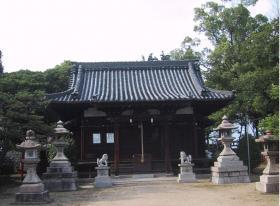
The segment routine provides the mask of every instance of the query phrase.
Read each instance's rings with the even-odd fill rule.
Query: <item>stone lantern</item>
[[[47,168],[47,172],[43,174],[44,182],[49,191],[70,191],[77,190],[77,186],[76,182],[77,172],[73,170],[73,168],[67,157],[66,157],[64,153],[64,149],[67,144],[63,138],[71,133],[65,128],[64,129],[63,122],[58,120],[56,128],[54,128],[55,138],[52,144],[55,146],[56,150],[56,154],[54,158],[52,160],[50,164],[50,167]]]
[[[244,166],[242,161],[240,161],[238,156],[236,154],[231,148],[230,146],[232,143],[234,139],[232,136],[232,130],[237,128],[238,127],[229,122],[227,117],[225,115],[222,119],[222,123],[215,129],[219,131],[221,137],[219,139],[222,143],[224,147],[222,151],[219,155],[216,162],[214,162],[214,167],[211,167],[212,179],[212,183],[218,184],[237,183],[250,182],[247,171],[247,166]]]
[[[259,137],[256,141],[262,143],[264,147],[264,152],[263,150],[262,154],[265,158],[267,160],[267,164],[265,169],[263,170],[263,174],[260,178],[260,182],[256,182],[256,189],[264,193],[278,193],[279,191],[279,139],[278,137],[273,135],[269,130],[265,135]]]
[[[22,184],[19,188],[19,190],[16,194],[16,204],[31,204],[36,203],[38,204],[51,202],[49,195],[48,190],[46,190],[44,185],[41,180],[38,176],[36,172],[36,167],[38,162],[40,161],[38,155],[38,151],[41,146],[36,140],[35,134],[32,130],[28,130],[26,133],[26,137],[24,142],[23,142],[19,145],[15,146],[19,149],[24,150],[24,164],[27,172]]]

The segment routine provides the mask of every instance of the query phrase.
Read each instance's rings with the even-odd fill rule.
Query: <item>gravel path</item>
[[[167,181],[157,180],[159,181],[145,182],[132,182],[125,184],[119,184],[111,188],[101,189],[93,188],[93,184],[85,184],[81,185],[79,190],[75,192],[66,192],[50,193],[51,198],[55,200],[54,202],[47,205],[52,206],[133,206],[206,206],[278,206],[279,199],[279,195],[268,195],[262,194],[255,190],[255,183],[243,184],[217,185],[213,185],[207,180],[200,180],[196,183],[189,183],[179,184],[174,181]],[[12,187],[0,192],[0,205],[8,205],[14,201],[14,193],[17,188]]]

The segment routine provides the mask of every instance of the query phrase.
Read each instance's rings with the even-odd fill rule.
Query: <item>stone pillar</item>
[[[181,164],[178,164],[178,165],[180,168],[180,173],[178,175],[177,182],[179,183],[196,182],[196,178],[194,173],[193,172],[193,165],[195,165],[191,163],[191,156],[186,156],[185,152],[180,152],[180,154]]]
[[[25,150],[25,157],[24,162],[27,172],[22,184],[19,188],[19,190],[16,194],[16,200],[15,204],[40,204],[52,202],[50,201],[48,190],[46,190],[44,185],[41,180],[38,176],[36,172],[36,167],[38,162],[40,161],[38,157],[38,149],[42,146],[34,139],[36,139],[35,134],[32,130],[28,130],[26,134],[26,140],[19,145],[17,145],[17,148]]]
[[[256,182],[256,189],[264,193],[279,193],[279,138],[271,134],[273,133],[269,132],[269,130],[266,134],[256,139],[256,142],[261,142],[264,146],[264,150],[262,154],[265,158],[267,160],[267,164],[262,176],[260,176],[260,182]]]
[[[66,146],[66,142],[64,140],[64,136],[70,133],[68,130],[63,127],[63,121],[58,121],[57,126],[54,130],[56,137],[53,143],[56,149],[56,155],[52,160],[50,164],[50,167],[47,168],[47,172],[43,174],[44,182],[46,187],[50,191],[72,191],[77,190],[77,186],[76,182],[77,172],[73,170],[73,168],[67,157],[64,154],[64,147]]]
[[[243,163],[231,148],[230,146],[234,139],[231,135],[231,130],[237,128],[237,127],[230,123],[225,115],[222,122],[216,129],[214,129],[219,131],[221,135],[220,141],[222,142],[224,147],[217,160],[211,168],[212,178],[212,183],[218,184],[237,183],[246,183],[250,182],[250,178],[249,180],[247,169],[248,170],[247,166],[244,166]]]

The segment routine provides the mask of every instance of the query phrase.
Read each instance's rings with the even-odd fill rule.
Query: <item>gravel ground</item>
[[[117,205],[122,206],[178,206],[182,205],[187,206],[260,206],[278,206],[279,199],[279,195],[272,195],[262,194],[255,190],[255,183],[243,184],[214,185],[207,180],[200,180],[196,183],[189,183],[179,184],[174,181],[169,181],[157,180],[159,181],[145,182],[125,182],[112,187],[111,188],[101,189],[94,188],[92,184],[82,184],[77,192],[64,192],[50,193],[51,198],[55,201],[48,206],[113,206]],[[14,201],[14,194],[17,188],[13,185],[2,190],[0,190],[0,205],[8,205]]]

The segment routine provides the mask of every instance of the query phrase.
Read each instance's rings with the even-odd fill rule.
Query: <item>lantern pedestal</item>
[[[193,172],[193,164],[189,163],[186,163],[182,164],[178,164],[178,165],[180,168],[180,173],[178,175],[177,182],[180,183],[195,182],[197,181],[194,173]]]
[[[34,204],[39,204],[48,203],[52,201],[50,200],[48,190],[46,190],[39,177],[37,176],[36,171],[36,166],[39,161],[40,160],[26,160],[24,161],[25,165],[25,168],[27,168],[27,173],[24,180],[23,179],[23,184],[20,186],[15,198],[16,199],[15,204],[27,204],[25,205]]]
[[[73,191],[77,190],[76,177],[77,179],[77,172],[73,170],[73,168],[67,158],[64,154],[64,148],[66,144],[63,139],[61,140],[57,140],[53,143],[57,150],[57,154],[56,155],[53,159],[50,164],[50,167],[47,168],[47,172],[43,174],[44,182],[44,183],[46,187],[49,191]]]
[[[238,157],[233,155],[231,156],[219,156],[213,167],[211,167],[212,178],[211,179],[212,183],[219,184],[241,183],[249,183],[250,181],[247,170],[248,170],[247,166],[244,166],[242,161],[240,161]]]
[[[279,153],[278,151],[265,151],[267,152],[262,152],[262,155],[265,156],[265,157],[267,161],[267,165],[263,172],[263,175],[260,176],[260,182],[257,182],[256,185],[256,189],[261,192],[266,193],[279,193],[279,164],[277,161],[277,160]]]
[[[262,152],[262,154],[265,158],[267,160],[267,164],[262,176],[260,176],[260,182],[256,182],[256,189],[261,192],[266,193],[279,193],[279,141],[278,137],[272,135],[271,132],[267,132],[267,134],[262,136],[257,139],[256,138],[256,142],[259,142],[263,144],[264,148],[264,152]]]
[[[106,166],[98,166],[100,167],[95,167],[95,168],[97,171],[97,176],[95,177],[94,184],[95,187],[100,188],[111,187],[112,185],[112,180],[110,176],[109,177],[109,173],[110,167]]]

